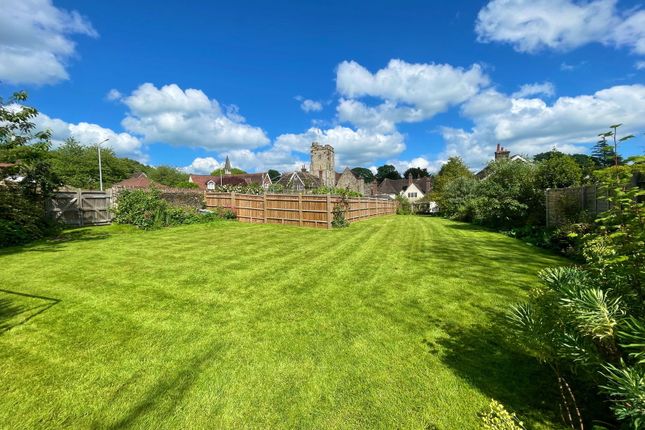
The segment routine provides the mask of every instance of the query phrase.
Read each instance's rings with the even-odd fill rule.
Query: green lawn
[[[511,350],[496,327],[507,305],[523,297],[542,267],[563,263],[560,259],[515,240],[459,223],[433,218],[389,216],[353,224],[348,229],[327,231],[292,227],[223,222],[144,232],[118,226],[70,230],[59,240],[0,252],[0,428],[376,428],[471,429],[477,425],[477,414],[493,396],[518,413],[535,429],[557,427],[556,394],[551,375],[529,358]]]

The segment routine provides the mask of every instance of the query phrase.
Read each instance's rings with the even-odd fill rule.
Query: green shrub
[[[485,430],[525,430],[522,420],[521,422],[514,413],[509,413],[502,404],[493,399],[490,403],[488,409],[480,414],[481,424],[481,428]]]
[[[229,210],[219,210],[209,213],[201,213],[192,207],[172,205],[160,197],[160,191],[155,189],[147,190],[124,190],[119,195],[114,213],[114,222],[121,224],[130,224],[145,230],[175,225],[200,223],[212,221],[216,219],[230,219],[235,218],[235,214]]]
[[[334,228],[343,228],[348,227],[350,223],[346,219],[345,214],[348,208],[346,201],[344,200],[334,206],[332,211],[333,215],[332,226]]]
[[[21,189],[16,186],[9,185],[0,187],[0,231],[0,247],[17,245],[22,244],[54,234],[61,230],[59,223],[47,218],[45,214],[44,205],[41,200],[35,200],[24,195]]]
[[[331,195],[336,195],[344,197],[362,197],[362,194],[358,192],[343,188],[321,186],[317,188],[310,191],[311,194],[322,195],[330,194]]]
[[[397,195],[395,199],[398,203],[397,208],[397,214],[402,215],[408,215],[412,213],[412,211],[411,202],[406,197],[399,194],[400,195]]]

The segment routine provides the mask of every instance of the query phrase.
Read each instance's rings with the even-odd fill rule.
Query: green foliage
[[[400,174],[393,165],[386,164],[377,168],[377,172],[375,176],[376,180],[380,182],[384,179],[388,178],[389,179],[402,179]]]
[[[346,216],[347,210],[349,209],[349,205],[346,196],[343,196],[340,202],[336,203],[333,208],[332,211],[333,218],[331,223],[333,228],[346,228],[351,224],[347,221]]]
[[[361,197],[362,195],[361,193],[347,189],[343,188],[329,187],[322,186],[315,189],[308,191],[312,194],[321,195],[325,195],[327,194],[341,196],[346,198],[349,197]]]
[[[265,189],[261,185],[256,183],[251,184],[237,185],[224,185],[216,186],[214,190],[216,192],[220,192],[229,193],[233,192],[243,194],[248,194],[259,195],[264,193]]]
[[[179,171],[175,168],[170,166],[159,166],[151,170],[148,174],[149,179],[156,182],[172,187],[179,187],[179,184],[184,184],[188,183],[189,175],[185,173]]]
[[[269,169],[267,173],[272,182],[274,183],[280,179],[281,175],[282,174],[278,171],[273,169]]]
[[[50,161],[50,133],[46,131],[36,131],[32,120],[39,114],[35,108],[22,105],[27,99],[26,92],[17,92],[6,101],[0,98],[0,162],[13,163],[15,165],[0,169],[0,180],[6,183],[0,185],[0,246],[22,243],[45,236],[56,230],[56,226],[44,216],[46,201],[60,184],[60,180],[53,170]],[[4,180],[9,176],[16,178],[16,180]],[[21,104],[20,108],[13,108],[13,104]]]
[[[98,153],[97,146],[85,146],[72,137],[66,140],[61,146],[50,153],[51,157],[52,168],[64,185],[84,189],[99,189]],[[130,177],[137,172],[145,172],[149,175],[154,169],[133,160],[117,157],[112,149],[101,147],[101,162],[104,186],[109,187],[114,184]]]
[[[502,404],[497,401],[492,399],[488,407],[488,409],[480,414],[481,423],[480,424],[482,430],[524,430],[525,428],[522,421],[519,420],[515,414],[507,411]]]
[[[270,193],[283,193],[285,189],[283,184],[273,183],[267,188],[267,192]]]
[[[412,208],[411,203],[408,198],[400,194],[398,194],[395,198],[398,204],[397,207],[397,214],[400,215],[408,215],[412,213]]]
[[[115,216],[113,221],[118,224],[130,224],[144,230],[183,224],[191,224],[211,221],[218,218],[230,218],[230,214],[222,212],[208,213],[203,214],[190,207],[173,206],[160,197],[160,191],[155,189],[144,190],[139,189],[135,190],[124,190],[120,192],[114,212]]]
[[[443,191],[447,184],[456,179],[462,177],[471,178],[475,177],[460,157],[450,157],[447,163],[443,164],[435,178],[433,184],[433,189],[431,195],[431,199],[435,200],[441,205],[441,201],[443,197]]]
[[[485,180],[479,181],[475,180],[469,171],[464,170],[460,160],[453,160],[451,167],[447,167],[443,174],[439,173],[437,180],[441,185],[439,191],[436,193],[440,209],[445,216],[494,228],[505,229],[529,225],[541,224],[544,214],[543,196],[542,191],[535,186],[536,170],[534,165],[522,162],[503,160],[490,163],[488,167],[489,174]]]
[[[540,275],[542,286],[532,290],[529,302],[514,306],[510,314],[510,320],[526,350],[554,369],[559,380],[564,380],[560,369],[568,371],[575,378],[593,385],[606,394],[617,419],[634,429],[639,429],[645,422],[645,299],[643,290],[645,269],[645,205],[641,199],[645,192],[630,184],[635,171],[643,171],[645,157],[637,157],[624,166],[613,167],[597,172],[598,179],[609,195],[610,209],[597,218],[591,230],[582,236],[585,267],[562,267],[544,270]],[[577,410],[573,394],[568,395],[569,403],[563,389],[563,403],[568,411]],[[568,424],[575,425],[575,419]]]
[[[192,182],[187,181],[183,181],[175,184],[176,189],[177,188],[194,189],[198,189],[199,187],[198,185]]]
[[[211,172],[211,175],[214,176],[224,175],[225,173],[223,168],[218,168]],[[237,168],[231,168],[231,174],[246,174],[247,172],[241,169]]]
[[[406,180],[410,176],[415,179],[426,177],[430,176],[430,175],[426,168],[411,167],[406,170],[403,175]]]
[[[536,186],[541,189],[554,188],[562,188],[580,184],[582,179],[582,170],[574,158],[570,156],[557,151],[552,151],[551,157],[537,163]]]
[[[363,179],[365,183],[370,183],[374,181],[375,180],[375,176],[371,170],[366,168],[360,167],[356,167],[351,169],[352,172],[358,177]]]

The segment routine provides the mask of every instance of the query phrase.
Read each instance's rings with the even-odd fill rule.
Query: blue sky
[[[397,1],[262,2],[258,1],[208,2],[4,0],[0,4],[0,95],[26,88],[32,103],[42,112],[37,125],[51,129],[57,142],[73,135],[86,145],[107,138],[116,152],[154,165],[167,164],[200,174],[212,170],[229,154],[234,164],[250,171],[269,169],[288,170],[307,162],[312,139],[335,146],[338,170],[346,165],[371,167],[390,162],[402,170],[413,165],[436,170],[449,156],[459,155],[475,169],[491,158],[497,142],[517,153],[531,155],[556,147],[567,152],[588,152],[597,134],[613,122],[625,122],[624,131],[639,135],[621,150],[628,155],[645,152],[645,7],[638,1],[506,0],[449,2]]]

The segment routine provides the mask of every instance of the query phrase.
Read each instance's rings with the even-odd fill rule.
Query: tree
[[[223,168],[218,168],[211,172],[211,175],[214,176],[224,175],[225,173]],[[247,172],[241,169],[237,168],[232,168],[231,170],[231,174],[246,174]]]
[[[413,179],[417,179],[430,176],[429,171],[428,173],[427,168],[426,168],[413,167],[409,168],[405,171],[403,176],[407,179],[411,175]]]
[[[351,169],[352,172],[358,177],[363,179],[365,183],[370,183],[374,181],[375,177],[375,176],[371,170],[366,168],[360,167],[356,167]]]
[[[550,156],[537,163],[537,172],[536,185],[543,190],[549,188],[562,188],[580,184],[582,177],[582,171],[580,167],[573,157],[554,150]]]
[[[170,166],[162,166],[157,167],[148,174],[149,178],[154,181],[171,187],[177,187],[178,184],[188,182],[189,175],[187,173],[181,172],[175,168]]]
[[[430,197],[434,200],[439,201],[444,188],[448,183],[460,177],[473,177],[473,174],[460,157],[450,157],[448,161],[443,165],[434,179],[433,190]]]
[[[377,172],[375,178],[380,182],[384,179],[388,178],[389,179],[402,179],[400,174],[393,165],[386,164],[377,168]]]
[[[61,179],[64,185],[86,189],[99,189],[98,154],[96,146],[85,146],[79,143],[74,137],[70,137],[58,148],[51,152],[52,168]],[[104,185],[108,187],[115,183],[132,176],[134,172],[147,170],[149,172],[154,169],[132,160],[117,157],[112,149],[101,147],[101,161]]]
[[[269,169],[267,173],[272,182],[275,182],[279,180],[281,176],[280,172],[276,170],[272,169]]]
[[[598,169],[599,166],[596,160],[591,156],[584,154],[572,154],[571,156],[581,169],[582,175],[582,181],[586,182],[591,180],[593,176],[593,172]]]
[[[11,176],[15,180],[5,180],[0,193],[0,246],[22,243],[45,235],[51,230],[52,225],[45,216],[45,203],[61,182],[52,169],[50,161],[51,133],[47,131],[36,131],[35,126],[31,121],[39,114],[35,108],[20,104],[27,100],[27,94],[23,92],[16,92],[6,102],[0,97],[0,162],[10,164],[2,169],[2,179]]]

